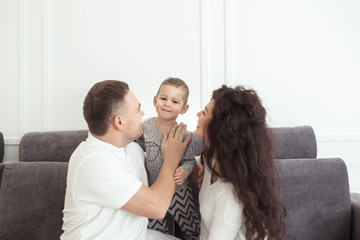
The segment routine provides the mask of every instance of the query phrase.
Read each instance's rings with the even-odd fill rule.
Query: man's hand
[[[176,128],[176,124],[174,124],[170,131],[169,135],[164,134],[162,141],[161,149],[162,155],[164,159],[164,163],[167,162],[171,161],[171,164],[176,164],[176,168],[179,164],[179,163],[183,156],[186,148],[191,139],[192,135],[192,133],[189,134],[187,138],[183,141],[184,136],[186,131],[186,127],[183,123],[179,123],[181,124]]]
[[[181,185],[184,181],[186,177],[186,175],[185,171],[181,168],[179,168],[181,167],[177,168],[174,174],[174,180],[177,185]]]
[[[185,125],[181,123],[176,129],[176,124],[172,127],[168,137],[165,133],[162,142],[161,149],[164,161],[158,177],[155,183],[150,187],[143,185],[140,188],[135,194],[121,209],[131,212],[135,214],[150,218],[161,219],[165,217],[174,194],[175,187],[174,178],[174,173],[177,168],[187,146],[191,139],[191,134],[183,141],[186,129]]]

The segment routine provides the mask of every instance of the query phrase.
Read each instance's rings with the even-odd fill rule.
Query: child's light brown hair
[[[161,83],[157,92],[156,96],[158,96],[160,90],[163,85],[167,85],[174,86],[178,88],[179,87],[183,88],[183,89],[185,92],[184,100],[184,104],[186,104],[188,100],[189,94],[189,89],[187,85],[183,80],[179,78],[175,78],[169,77]]]

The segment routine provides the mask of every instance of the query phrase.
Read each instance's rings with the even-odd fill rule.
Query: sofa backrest
[[[81,142],[86,140],[88,134],[88,130],[71,130],[67,131],[56,131],[34,132],[30,132],[25,134],[22,138],[19,145],[19,162],[34,162],[38,161],[43,162],[68,162],[72,153]]]
[[[34,132],[26,133],[21,139],[19,147],[19,161],[22,162],[49,161],[54,162],[68,162],[71,155],[78,145],[87,138],[88,130],[71,130],[69,131],[56,131]],[[292,127],[270,128],[272,132],[274,141],[274,147],[273,154],[274,158],[279,159],[308,158],[316,158],[317,154],[317,147],[315,134],[311,126],[299,126],[297,127]]]
[[[343,160],[337,158],[333,159],[299,159],[275,160],[278,171],[278,189],[280,197],[287,210],[286,224],[287,226],[287,232],[285,240],[301,239],[312,240],[349,240],[351,231],[351,202],[349,189],[348,176],[346,166]]]
[[[296,127],[287,127],[271,128],[273,136],[274,149],[273,153],[274,159],[284,159],[307,158],[317,158],[317,144],[315,134],[313,128],[310,126],[298,126]]]
[[[0,163],[0,239],[5,240],[58,240],[62,232],[62,222],[66,184],[67,167],[69,163],[53,162],[36,162],[28,163],[19,162],[15,163]]]

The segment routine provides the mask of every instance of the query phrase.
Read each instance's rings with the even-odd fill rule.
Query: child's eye
[[[173,101],[173,103],[177,104],[179,102],[177,101]]]
[[[203,109],[202,113],[205,117],[205,111]]]
[[[162,100],[166,100],[167,99],[163,97],[159,98]]]

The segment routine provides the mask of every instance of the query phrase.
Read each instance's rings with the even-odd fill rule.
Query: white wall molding
[[[205,106],[210,99],[213,90],[217,88],[226,81],[226,72],[225,68],[226,64],[225,57],[226,56],[225,51],[225,0],[221,1],[215,0],[200,0],[200,35],[201,67],[201,105]]]
[[[203,107],[205,106],[208,100],[209,88],[209,51],[209,27],[210,29],[209,22],[209,9],[208,0],[199,0],[200,8],[199,6],[200,12],[199,11],[200,30],[200,68],[201,66],[200,73],[200,77],[201,93],[200,102],[201,100],[200,106]]]
[[[4,137],[4,143],[5,147],[8,146],[18,146],[20,142],[21,138],[19,137]]]
[[[43,92],[42,90],[43,98],[43,131],[47,131],[51,130],[51,0],[43,0],[43,27],[42,31],[43,41],[43,45],[42,52],[43,50],[42,58],[43,56],[42,68],[43,74],[42,73]]]
[[[235,27],[234,18],[234,7],[235,5],[233,0],[224,0],[224,37],[225,61],[224,65],[225,71],[224,83],[231,86],[234,85],[234,80],[235,82],[234,75],[234,48],[233,50],[234,42],[234,25]]]
[[[358,133],[351,134],[349,133],[341,133],[339,134],[316,134],[316,138],[318,142],[360,142],[360,134]]]
[[[19,39],[18,46],[19,50],[18,55],[19,53],[18,60],[18,136],[7,138],[10,139],[17,139],[21,137],[25,133],[27,129],[27,69],[27,29],[27,0],[19,0],[18,2],[19,6],[18,11],[19,16],[18,29],[18,35]],[[9,142],[13,142],[12,140]]]
[[[347,166],[348,167],[354,168],[353,167],[359,168],[359,170],[360,170],[360,162],[360,158],[347,158],[344,160]]]

